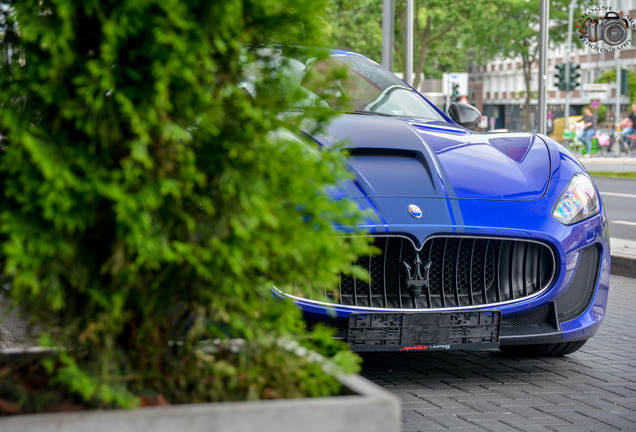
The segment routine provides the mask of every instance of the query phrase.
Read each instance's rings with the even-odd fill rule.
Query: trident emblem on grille
[[[424,264],[417,253],[414,263],[416,267],[413,275],[412,272],[412,268],[406,261],[402,261],[407,273],[406,285],[410,290],[412,295],[416,298],[422,297],[422,287],[424,286],[429,287],[429,272],[431,264],[430,260],[424,267],[425,275],[422,275],[422,264]]]

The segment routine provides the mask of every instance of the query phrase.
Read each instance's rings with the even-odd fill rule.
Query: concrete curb
[[[614,238],[610,238],[611,271],[611,274],[628,277],[636,278],[636,241]]]
[[[627,277],[636,278],[636,259],[630,256],[615,254],[611,254],[611,274]]]
[[[316,398],[178,405],[144,408],[128,411],[121,410],[25,415],[0,418],[0,430],[18,430],[24,432],[73,432],[77,431],[106,432],[134,432],[142,431],[165,432],[183,431],[194,432],[298,432],[349,432],[357,430],[368,432],[399,432],[401,428],[401,403],[398,397],[365,379],[356,375],[338,377],[352,395]]]
[[[636,157],[615,157],[609,156],[605,158],[593,157],[590,158],[578,157],[578,160],[584,165],[636,165]]]

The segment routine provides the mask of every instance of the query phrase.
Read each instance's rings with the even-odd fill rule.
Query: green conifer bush
[[[143,394],[160,395],[172,403],[331,394],[338,391],[337,382],[318,364],[296,354],[280,341],[296,339],[341,364],[355,365],[355,359],[320,329],[310,338],[303,337],[303,322],[295,306],[272,296],[272,286],[284,287],[303,280],[320,287],[336,285],[338,269],[368,248],[367,239],[338,239],[338,226],[355,226],[362,216],[352,203],[330,199],[326,190],[349,176],[337,152],[324,151],[305,142],[300,126],[318,127],[333,114],[320,108],[286,111],[304,97],[285,70],[276,46],[319,46],[324,38],[324,0],[28,0],[16,2],[1,48],[7,61],[0,70],[0,131],[5,137],[0,163],[0,265],[11,282],[10,297],[42,334],[40,343],[57,348],[39,366],[54,386],[96,407],[135,407]],[[240,350],[226,344],[246,340]],[[200,350],[203,340],[212,348]]]

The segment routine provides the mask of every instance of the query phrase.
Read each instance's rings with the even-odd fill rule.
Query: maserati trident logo
[[[422,287],[429,288],[429,272],[432,262],[430,261],[423,266],[424,271],[424,275],[422,275],[422,261],[418,253],[414,262],[416,271],[412,272],[413,268],[405,261],[402,261],[403,264],[407,273],[406,284],[407,288],[411,291],[411,295],[416,298],[422,297]]]
[[[422,212],[420,208],[416,205],[414,204],[410,204],[408,207],[408,212],[412,217],[417,218],[421,218],[422,216]]]

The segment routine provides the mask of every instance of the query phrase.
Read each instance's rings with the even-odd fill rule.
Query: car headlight
[[[560,197],[556,204],[552,213],[553,217],[560,222],[566,225],[571,225],[596,215],[600,209],[599,199],[594,185],[590,177],[584,174],[575,174],[572,178],[567,187]]]

